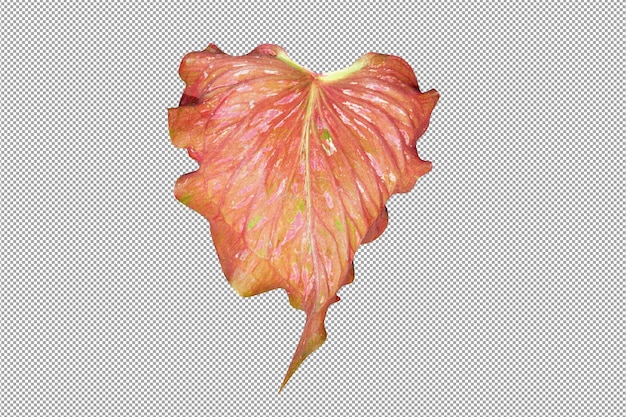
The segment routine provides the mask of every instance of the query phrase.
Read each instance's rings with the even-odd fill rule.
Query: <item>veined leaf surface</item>
[[[168,109],[170,137],[176,147],[187,148],[189,155],[199,163],[198,170],[180,177],[175,186],[175,198],[208,218],[215,247],[226,277],[239,295],[248,296],[278,288],[285,289],[293,306],[306,312],[306,324],[281,389],[306,357],[320,346],[326,338],[324,321],[329,305],[338,301],[337,291],[354,279],[353,260],[359,245],[376,239],[387,226],[386,203],[391,194],[410,191],[419,177],[431,170],[431,163],[419,158],[415,144],[428,126],[430,115],[439,97],[436,91],[420,92],[412,68],[398,56],[367,53],[346,69],[328,74],[317,74],[295,64],[280,46],[264,44],[243,56],[229,56],[212,43],[205,50],[186,54],[178,71],[186,86],[179,107]]]

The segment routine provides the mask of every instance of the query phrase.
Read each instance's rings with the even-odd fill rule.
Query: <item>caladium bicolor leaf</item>
[[[179,73],[186,85],[179,107],[168,109],[170,138],[176,147],[187,148],[189,155],[200,164],[198,170],[180,177],[175,186],[175,197],[208,219],[215,247],[225,275],[238,294],[249,296],[279,288],[286,289],[291,305],[306,312],[306,323],[281,389],[306,357],[320,346],[326,338],[324,319],[330,304],[338,301],[337,291],[354,279],[353,260],[359,245],[376,239],[387,226],[386,203],[391,194],[411,191],[418,178],[431,170],[431,163],[419,159],[415,144],[426,129],[439,94],[435,91],[420,92],[415,75],[409,65],[399,57],[368,52],[347,69],[319,75],[295,64],[280,46],[264,44],[243,56],[229,56],[212,43],[203,51],[189,53],[182,61]]]

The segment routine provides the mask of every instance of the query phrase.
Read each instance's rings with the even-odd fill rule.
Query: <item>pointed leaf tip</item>
[[[328,309],[328,305],[319,310],[313,312],[307,316],[306,322],[297,347],[287,371],[282,382],[279,392],[283,389],[296,371],[306,358],[323,344],[327,336],[324,324],[325,318]]]
[[[226,54],[214,43],[210,43],[205,49],[205,51],[216,54]]]
[[[437,90],[432,89],[420,95],[424,104],[425,110],[429,117],[432,112],[440,97],[440,95]]]

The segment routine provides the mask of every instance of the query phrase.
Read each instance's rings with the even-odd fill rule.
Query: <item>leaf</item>
[[[299,66],[277,45],[261,45],[245,56],[229,56],[212,43],[203,51],[189,53],[183,59],[179,72],[186,85],[179,107],[168,109],[170,137],[176,147],[187,148],[189,155],[199,163],[198,170],[180,177],[175,186],[176,198],[208,219],[215,247],[225,275],[234,289],[244,297],[279,288],[286,289],[292,307],[306,311],[306,324],[282,385],[281,390],[304,359],[324,342],[326,335],[324,321],[329,305],[339,300],[336,292],[354,279],[353,260],[359,245],[376,239],[387,226],[386,203],[391,194],[411,191],[418,178],[431,170],[431,163],[419,159],[415,144],[428,126],[430,115],[439,97],[435,89],[421,94],[414,74],[409,65],[399,57],[368,52],[345,70],[324,74],[317,74]]]

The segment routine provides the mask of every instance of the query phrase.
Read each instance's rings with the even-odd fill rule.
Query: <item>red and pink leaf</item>
[[[212,44],[203,51],[189,53],[182,61],[179,72],[186,85],[179,107],[168,109],[170,138],[176,147],[187,148],[189,155],[200,164],[198,170],[180,177],[175,186],[175,197],[208,219],[215,247],[226,277],[239,295],[248,296],[279,288],[285,289],[293,306],[307,313],[305,328],[281,388],[307,356],[319,347],[326,338],[324,321],[328,306],[338,300],[337,291],[354,279],[353,260],[359,245],[376,239],[387,226],[386,202],[393,193],[409,192],[420,177],[431,169],[431,164],[419,158],[415,144],[428,126],[430,115],[439,97],[436,91],[420,92],[412,68],[399,57],[373,53],[366,54],[347,69],[327,74],[317,74],[296,65],[278,45],[261,45],[245,56],[229,56]]]

